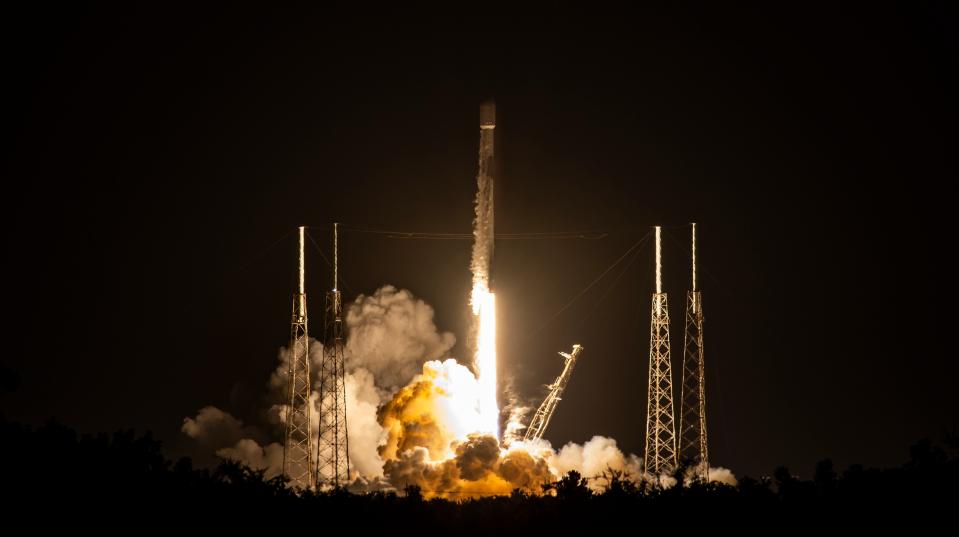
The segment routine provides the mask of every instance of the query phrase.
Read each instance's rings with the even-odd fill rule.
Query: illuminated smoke
[[[377,420],[377,408],[420,371],[424,362],[443,356],[456,343],[452,333],[439,331],[435,325],[433,308],[407,291],[386,285],[370,295],[360,295],[346,310],[346,319],[349,335],[346,347],[346,401],[351,465],[366,489],[379,488],[375,478],[383,477],[383,462],[377,450],[385,441],[385,432]],[[231,458],[257,469],[266,469],[268,478],[279,474],[282,468],[282,444],[266,439],[282,439],[287,411],[289,354],[285,347],[279,349],[277,364],[267,383],[268,399],[274,403],[262,412],[263,429],[247,426],[228,413],[212,406],[205,407],[194,417],[185,417],[182,432],[197,442],[199,459],[211,452],[222,458]],[[313,389],[314,416],[318,415],[318,375],[323,353],[323,344],[311,337],[309,348]],[[314,419],[312,425],[314,438],[318,432],[318,422]],[[279,461],[274,464],[278,447]]]
[[[349,305],[346,314],[348,337],[346,348],[347,370],[362,368],[372,372],[377,387],[392,392],[408,383],[411,378],[419,373],[423,362],[444,358],[457,340],[451,332],[439,332],[433,321],[434,312],[431,306],[416,298],[407,290],[399,290],[388,284],[370,295],[361,295]]]
[[[453,456],[453,443],[465,441],[470,433],[482,432],[483,416],[479,407],[482,397],[481,384],[469,369],[451,359],[443,361],[431,361],[424,364],[422,373],[414,378],[385,405],[380,409],[379,422],[388,434],[386,442],[379,450],[384,459],[398,459],[401,453],[417,447],[426,449],[430,461],[443,461]]]
[[[236,460],[258,470],[265,470],[265,477],[270,478],[278,476],[282,471],[283,446],[275,441],[264,446],[249,436],[259,436],[256,430],[245,425],[229,413],[212,406],[208,406],[201,409],[195,418],[186,417],[180,431],[195,440],[205,449],[216,454],[220,458]]]
[[[585,476],[592,490],[601,491],[606,484],[601,475],[612,468],[633,479],[641,479],[639,457],[623,453],[614,439],[596,435],[583,444],[568,443],[555,450],[547,440],[526,442],[516,439],[528,410],[514,400],[508,405],[509,415],[504,436],[511,441],[504,445],[491,428],[484,404],[491,392],[482,366],[475,371],[446,356],[455,341],[452,335],[438,330],[433,320],[433,309],[407,291],[386,286],[369,295],[361,295],[347,309],[348,328],[346,388],[351,464],[354,472],[350,488],[357,492],[388,489],[401,490],[408,485],[420,485],[425,496],[455,499],[510,493],[514,488],[541,494],[543,484],[557,480],[573,469]],[[282,444],[277,442],[283,435],[289,352],[280,349],[277,366],[269,382],[270,398],[278,403],[264,411],[264,426],[261,431],[214,407],[203,407],[195,417],[185,418],[182,430],[208,452],[264,470],[268,478],[280,474],[282,467]],[[315,339],[310,343],[312,374],[318,373],[323,347]],[[710,480],[735,484],[734,475],[724,468],[710,468]]]
[[[641,459],[635,455],[626,455],[618,448],[617,443],[614,439],[597,435],[582,445],[571,443],[564,445],[551,460],[551,469],[558,475],[564,475],[571,470],[575,470],[585,477],[599,477],[609,469],[624,472],[633,478],[638,478],[641,474]],[[606,484],[599,480],[595,479],[590,481],[590,486],[598,491]]]
[[[556,480],[570,470],[576,470],[587,477],[599,476],[610,468],[621,471],[634,478],[639,476],[639,458],[622,454],[614,440],[597,436],[583,445],[569,443],[557,453],[545,439],[529,442],[515,441],[506,446],[501,445],[495,435],[481,432],[484,417],[478,406],[485,394],[482,382],[468,369],[452,359],[424,363],[422,372],[380,409],[379,419],[388,436],[378,452],[385,462],[383,475],[397,490],[412,485],[420,486],[425,497],[439,496],[455,499],[508,493],[517,488],[540,494],[542,485]],[[603,484],[594,478],[589,485],[599,491]]]
[[[515,393],[511,385],[507,385],[504,390],[508,399],[508,403],[503,410],[507,415],[507,418],[503,433],[503,442],[507,445],[523,439],[525,429],[527,428],[527,417],[532,409],[531,407],[521,402],[519,397]]]
[[[737,486],[738,481],[732,471],[726,468],[720,467],[710,467],[708,471],[708,478],[710,482],[717,482],[732,486]]]
[[[265,470],[264,476],[268,479],[276,476],[282,473],[283,455],[283,446],[279,443],[275,442],[262,446],[252,439],[245,438],[240,440],[233,446],[220,449],[215,453],[221,458],[233,460],[243,463],[252,468]]]
[[[708,481],[734,486],[738,485],[738,481],[732,471],[723,467],[708,467]],[[702,464],[694,466],[688,468],[684,477],[687,482],[691,482],[702,476]]]
[[[233,444],[245,436],[247,432],[242,422],[227,412],[213,406],[208,406],[199,410],[195,418],[184,418],[181,430],[186,435],[210,446],[214,449],[218,449],[224,446]]]

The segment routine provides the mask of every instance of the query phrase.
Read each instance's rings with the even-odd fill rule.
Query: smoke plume
[[[379,420],[388,435],[379,452],[384,462],[384,475],[398,490],[410,485],[418,485],[427,497],[437,496],[455,498],[509,493],[516,488],[539,494],[544,484],[554,481],[570,470],[576,470],[586,476],[597,476],[611,468],[638,478],[640,462],[635,455],[626,456],[618,449],[614,440],[597,436],[583,445],[568,443],[557,454],[546,440],[528,442],[516,441],[502,447],[494,435],[476,433],[482,425],[480,406],[484,394],[481,384],[471,371],[452,359],[424,363],[422,372],[380,409]],[[601,488],[599,481],[591,481],[597,488]]]
[[[200,410],[195,418],[184,418],[181,431],[188,436],[208,446],[218,449],[224,446],[233,444],[249,433],[242,422],[227,412],[213,406],[206,406]]]
[[[384,462],[378,450],[386,442],[386,432],[377,419],[377,409],[420,371],[424,362],[441,357],[456,343],[452,333],[439,331],[435,325],[433,308],[407,291],[387,285],[368,296],[360,295],[345,311],[349,336],[345,349],[346,367],[345,384],[351,465],[363,486],[372,489],[380,487]],[[266,434],[247,425],[227,412],[211,406],[203,407],[195,417],[185,417],[181,431],[196,441],[199,447],[220,457],[236,460],[257,469],[266,469],[269,478],[282,472],[282,443],[264,443],[267,438],[283,439],[288,405],[288,372],[291,355],[287,347],[281,347],[277,355],[277,365],[267,383],[267,407],[263,415]],[[319,373],[324,349],[320,341],[310,337],[309,350],[313,390],[313,415],[318,416]],[[314,418],[312,436],[317,437],[319,421]]]
[[[348,306],[345,379],[352,490],[361,491],[388,489],[400,490],[409,485],[419,485],[425,496],[457,499],[494,494],[508,494],[516,488],[539,494],[544,484],[555,481],[573,469],[589,478],[589,486],[598,492],[606,483],[598,477],[611,468],[635,479],[642,478],[638,456],[624,454],[611,437],[595,436],[583,444],[567,443],[556,451],[547,440],[518,441],[526,408],[511,402],[505,445],[484,430],[482,405],[486,389],[471,369],[445,355],[455,342],[453,335],[436,329],[432,308],[405,290],[386,285],[369,296],[362,295]],[[267,382],[267,402],[260,428],[249,425],[221,409],[210,406],[201,408],[195,417],[185,417],[181,431],[208,452],[265,470],[267,478],[281,474],[287,401],[289,352],[282,347],[277,354],[277,366]],[[321,342],[310,339],[310,358],[314,389],[318,390],[318,375],[323,353]],[[735,484],[735,477],[725,468],[710,468],[710,480]],[[318,412],[318,399],[314,390],[313,412]],[[314,420],[314,439],[318,431],[318,420]]]
[[[569,443],[563,446],[555,456],[551,458],[551,468],[556,475],[564,475],[571,470],[575,470],[584,476],[591,477],[601,476],[608,469],[624,472],[633,478],[639,478],[641,474],[641,459],[635,455],[626,456],[618,447],[614,439],[601,436],[595,436],[583,445]],[[590,486],[598,490],[604,485],[596,481],[591,481]]]
[[[439,332],[435,326],[433,309],[423,301],[415,298],[410,292],[387,285],[368,296],[360,295],[349,307],[346,318],[349,336],[346,347],[347,370],[362,368],[373,374],[376,385],[382,389],[393,391],[404,385],[418,372],[423,362],[442,358],[455,343],[455,338],[451,332]]]
[[[241,421],[230,414],[213,406],[208,406],[201,409],[195,418],[186,417],[180,431],[194,439],[205,449],[213,452],[220,458],[235,460],[256,469],[263,469],[267,478],[274,477],[282,472],[283,446],[275,442],[262,447],[253,437],[261,436],[254,428],[246,426]]]

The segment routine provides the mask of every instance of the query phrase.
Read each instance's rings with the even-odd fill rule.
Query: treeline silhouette
[[[765,529],[777,531],[838,520],[851,524],[877,526],[892,521],[906,521],[913,525],[945,521],[954,528],[959,470],[959,436],[950,433],[939,443],[923,440],[911,447],[909,460],[897,468],[877,469],[853,465],[839,472],[828,459],[817,463],[811,480],[798,479],[785,467],[776,468],[771,478],[740,478],[738,486],[690,481],[669,489],[631,480],[620,472],[608,471],[603,475],[604,490],[596,494],[587,487],[587,479],[573,471],[547,487],[542,495],[516,490],[510,496],[458,500],[423,500],[423,491],[414,486],[402,491],[352,494],[343,490],[296,495],[281,477],[266,479],[262,472],[225,460],[214,469],[196,469],[187,457],[173,462],[162,453],[161,443],[149,433],[139,436],[129,429],[111,434],[83,435],[53,421],[36,428],[0,419],[4,503],[10,514],[46,511],[52,522],[134,520],[154,526],[179,524],[200,519],[215,529],[308,520],[312,530],[330,533],[342,523],[346,531],[437,534],[448,531],[455,535],[556,532],[561,535],[607,528],[643,529],[697,527],[726,530]]]

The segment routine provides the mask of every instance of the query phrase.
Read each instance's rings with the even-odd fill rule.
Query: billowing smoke
[[[377,419],[377,409],[421,370],[423,362],[443,356],[456,343],[452,333],[439,331],[435,325],[433,308],[407,291],[387,285],[368,296],[361,295],[347,307],[346,318],[349,337],[346,346],[346,398],[351,467],[367,482],[383,476],[383,462],[378,449],[386,441],[386,432]],[[202,449],[214,452],[220,457],[233,459],[257,469],[265,469],[269,478],[282,472],[282,444],[263,442],[267,438],[283,438],[285,427],[290,353],[286,347],[279,349],[277,366],[267,383],[267,399],[273,403],[264,412],[264,432],[244,424],[227,412],[211,406],[202,408],[196,417],[185,417],[181,431],[195,440]],[[314,391],[313,400],[314,417],[318,412],[318,376],[323,355],[323,344],[310,337],[309,350]],[[313,419],[313,438],[318,434],[318,420]]]
[[[423,362],[442,358],[455,344],[455,338],[451,332],[439,332],[434,323],[434,310],[423,301],[415,298],[410,292],[386,285],[369,296],[361,295],[350,305],[346,315],[349,337],[346,349],[347,371],[364,368],[374,375],[376,386],[392,392],[406,384],[420,369]]]
[[[382,477],[383,461],[379,456],[378,448],[385,438],[384,430],[377,421],[377,409],[380,403],[380,396],[376,388],[373,375],[366,369],[359,368],[346,374],[345,380],[348,430],[351,466],[361,475],[376,478]]]
[[[379,447],[386,442],[386,432],[377,419],[377,409],[420,370],[423,363],[444,356],[456,342],[452,332],[439,332],[434,321],[434,310],[422,300],[415,298],[410,292],[386,285],[369,296],[360,295],[349,307],[346,316],[348,339],[346,346],[346,400],[351,463],[361,475],[380,478],[383,474],[383,461],[379,454]]]
[[[521,440],[524,436],[528,421],[528,417],[533,409],[519,399],[515,392],[510,382],[504,389],[504,394],[507,399],[507,403],[503,410],[507,415],[507,419],[503,435],[504,441],[507,444]]]
[[[255,469],[265,469],[265,478],[272,478],[282,473],[283,457],[284,448],[281,444],[274,442],[262,447],[254,440],[246,438],[239,440],[233,447],[226,447],[216,451],[216,454],[222,458],[239,461]]]
[[[547,440],[524,442],[517,440],[526,409],[514,402],[509,405],[510,417],[506,426],[506,446],[486,431],[482,403],[486,396],[485,387],[471,369],[450,358],[443,359],[455,342],[452,334],[439,331],[433,320],[433,309],[407,291],[385,286],[371,295],[358,297],[345,312],[349,336],[346,347],[346,401],[353,490],[402,489],[408,485],[418,485],[426,496],[441,496],[455,499],[494,494],[508,494],[515,488],[537,493],[572,469],[589,478],[589,486],[599,491],[605,484],[599,476],[610,469],[620,471],[633,478],[640,478],[640,459],[623,453],[612,438],[595,436],[583,444],[568,443],[556,451]],[[282,439],[285,428],[289,352],[284,348],[278,352],[278,363],[267,384],[269,404],[256,428],[213,406],[203,407],[195,417],[186,417],[181,430],[203,449],[265,471],[267,478],[282,473]],[[318,373],[323,354],[323,344],[311,338],[310,355],[314,389],[318,389]],[[735,484],[735,477],[725,468],[710,469],[711,480]],[[314,391],[314,411],[318,411],[318,400]],[[314,419],[314,439],[319,427]]]
[[[186,417],[180,431],[196,440],[203,448],[211,451],[221,458],[237,460],[255,469],[265,470],[265,476],[270,479],[282,473],[283,446],[275,441],[264,446],[252,437],[261,436],[256,429],[247,426],[229,413],[212,406],[208,406],[201,409],[195,418]]]
[[[614,439],[601,436],[595,436],[583,445],[569,443],[562,447],[551,460],[551,467],[556,475],[564,475],[571,470],[575,470],[582,475],[589,477],[600,476],[609,469],[625,473],[634,478],[638,478],[641,474],[641,459],[635,455],[624,455]],[[604,485],[597,480],[590,480],[590,486],[598,490]]]
[[[422,373],[416,376],[387,403],[380,409],[379,420],[387,432],[387,438],[379,453],[386,459],[396,459],[403,453],[417,447],[425,448],[431,461],[447,460],[454,454],[454,442],[465,440],[470,434],[483,429],[483,417],[480,407],[483,395],[480,384],[472,372],[451,358],[444,361],[431,361],[424,364]]]
[[[400,454],[398,459],[386,461],[386,469],[391,483],[398,488],[414,485],[419,486],[425,497],[437,496],[458,499],[498,494],[503,495],[517,489],[538,493],[544,484],[554,481],[555,477],[551,472],[545,459],[533,456],[523,449],[503,449],[493,435],[473,433],[464,440],[452,443],[453,457],[442,461],[431,461],[428,448],[415,447]]]
[[[711,482],[715,482],[733,486],[737,486],[738,481],[732,471],[726,468],[720,467],[710,467],[708,470],[708,480]]]
[[[183,433],[207,446],[218,449],[224,446],[231,445],[245,436],[251,434],[241,421],[230,414],[214,406],[208,406],[201,409],[195,418],[185,418],[181,429]]]
[[[527,443],[513,440],[508,447],[502,446],[494,435],[478,433],[483,425],[483,416],[480,409],[484,393],[482,384],[471,371],[454,360],[425,362],[422,372],[380,409],[379,418],[388,435],[379,452],[385,463],[385,476],[398,490],[410,485],[418,485],[426,497],[439,496],[455,498],[509,493],[517,488],[536,493],[542,492],[542,485],[556,480],[571,469],[587,476],[598,476],[611,468],[634,477],[639,477],[639,458],[622,454],[613,440],[597,436],[583,445],[567,444],[557,454],[546,440]],[[598,489],[602,488],[599,481],[589,481]]]

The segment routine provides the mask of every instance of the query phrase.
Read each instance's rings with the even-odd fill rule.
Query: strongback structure
[[[321,488],[339,488],[349,484],[350,470],[346,414],[344,347],[345,343],[341,294],[338,289],[338,224],[334,224],[333,289],[326,294],[324,329],[324,350],[321,364],[320,379],[318,453],[316,468],[316,483]]]
[[[706,419],[704,358],[703,341],[703,315],[701,294],[697,287],[696,264],[696,224],[693,222],[691,235],[692,253],[692,288],[687,293],[683,366],[683,376],[681,397],[679,449],[681,459],[695,468],[697,477],[705,481],[708,480],[708,453]]]
[[[673,403],[670,355],[669,318],[666,293],[662,292],[661,247],[661,226],[655,226],[655,239],[656,291],[652,298],[647,415],[644,464],[646,472],[656,477],[672,471],[677,464],[676,441]]]
[[[298,227],[298,288],[293,297],[288,377],[288,405],[284,448],[283,471],[293,486],[302,489],[310,489],[314,486],[312,430],[311,409],[312,405],[306,294],[305,290],[304,227]]]
[[[578,357],[583,347],[577,344],[572,347],[572,353],[558,353],[565,358],[565,365],[561,374],[552,384],[547,386],[550,391],[535,413],[525,434],[524,441],[542,438],[567,384]]]

